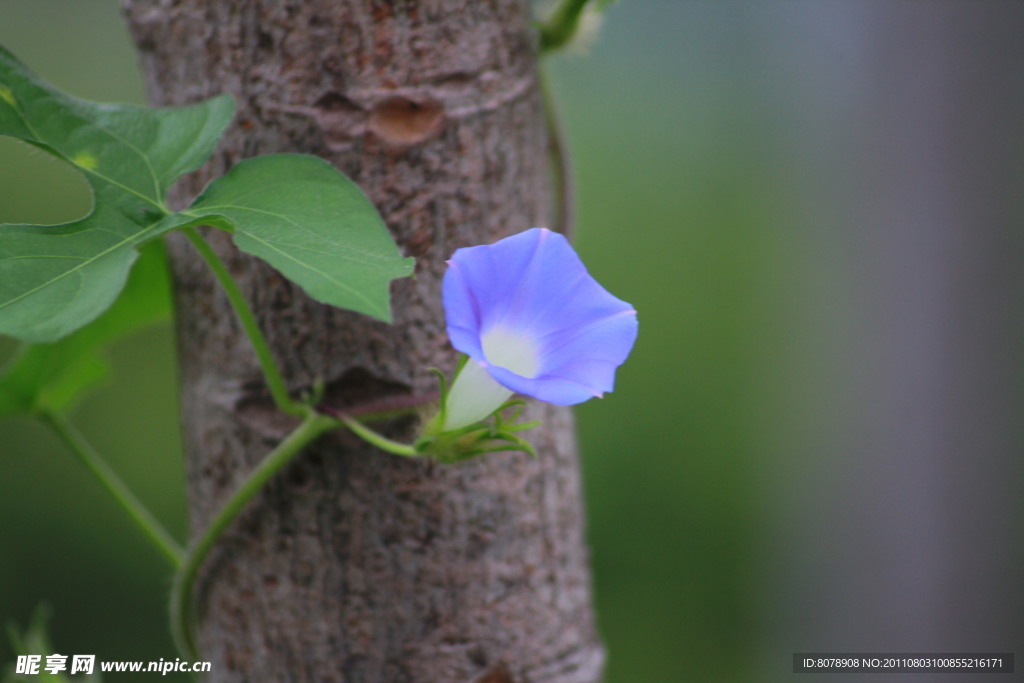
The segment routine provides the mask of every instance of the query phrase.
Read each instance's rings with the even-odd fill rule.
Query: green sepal
[[[455,464],[487,453],[509,451],[520,451],[535,459],[538,455],[532,444],[520,437],[516,433],[538,426],[540,421],[518,422],[526,403],[520,399],[513,399],[506,402],[483,421],[445,432],[436,431],[438,425],[443,424],[443,419],[436,418],[429,423],[423,435],[414,444],[416,451],[443,464]],[[508,415],[502,414],[507,410],[513,411]]]

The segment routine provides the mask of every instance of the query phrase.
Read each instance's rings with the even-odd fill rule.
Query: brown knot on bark
[[[370,116],[369,123],[370,130],[385,143],[394,146],[407,146],[419,143],[433,136],[441,129],[444,118],[444,109],[439,103],[432,101],[419,102],[399,96],[386,99],[375,106]]]
[[[482,677],[478,679],[476,683],[516,683],[507,666],[503,662],[499,662],[487,672]]]

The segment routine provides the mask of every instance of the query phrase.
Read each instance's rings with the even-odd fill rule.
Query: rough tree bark
[[[264,153],[298,151],[324,156],[359,183],[381,211],[403,251],[417,258],[416,277],[394,285],[394,326],[318,305],[267,267],[235,252],[222,234],[210,236],[248,296],[290,383],[296,392],[323,377],[335,406],[437,388],[428,367],[452,368],[455,358],[446,338],[439,292],[445,261],[457,247],[483,243],[548,221],[551,202],[545,153],[547,143],[536,71],[536,47],[527,0],[127,0],[125,11],[141,55],[151,101],[160,105],[180,105],[226,91],[236,96],[239,114],[210,165],[182,183],[181,196],[192,196],[210,179],[244,158]],[[265,491],[236,523],[207,563],[197,587],[201,650],[219,681],[596,681],[604,660],[592,614],[579,480],[571,417],[565,409],[537,406],[530,409],[545,425],[531,433],[541,457],[501,454],[450,467],[389,456],[342,432],[321,439]],[[257,364],[222,293],[185,242],[172,246],[192,533],[202,529],[228,492],[289,428],[265,395]],[[395,438],[411,438],[414,423],[409,418],[386,427]]]

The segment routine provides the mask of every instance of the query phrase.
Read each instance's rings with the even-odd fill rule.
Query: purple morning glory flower
[[[459,249],[453,254],[443,281],[443,297],[449,337],[453,346],[470,357],[452,385],[446,404],[445,430],[457,429],[489,416],[515,392],[558,405],[576,404],[613,390],[615,369],[628,357],[637,336],[637,314],[631,305],[611,295],[592,278],[565,237],[543,228],[534,228],[489,245]]]

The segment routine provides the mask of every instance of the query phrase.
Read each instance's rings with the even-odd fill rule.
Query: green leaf
[[[51,616],[51,608],[43,602],[35,608],[26,629],[21,634],[14,623],[8,623],[7,629],[12,649],[15,655],[37,655],[41,657],[39,664],[39,674],[18,674],[14,663],[9,664],[2,683],[17,683],[45,681],[56,683],[101,683],[101,678],[98,665],[94,665],[92,674],[72,677],[65,673],[71,669],[72,656],[68,656],[65,662],[65,672],[54,674],[46,672],[47,656],[60,652],[51,643],[48,624]]]
[[[107,376],[108,365],[100,352],[106,344],[144,325],[169,318],[171,297],[163,243],[157,240],[143,247],[139,261],[132,270],[123,293],[111,308],[94,321],[59,341],[45,344],[25,344],[10,362],[0,378],[0,416],[16,413],[59,412],[64,410],[86,390]]]
[[[262,259],[299,285],[313,298],[324,303],[356,311],[390,322],[391,316],[388,286],[392,279],[412,273],[413,258],[402,258],[377,210],[354,183],[325,161],[305,155],[271,155],[246,160],[237,165],[226,175],[213,181],[183,216],[229,223],[234,229],[233,239],[238,248]]]
[[[129,105],[96,104],[70,97],[42,82],[5,50],[0,47],[0,134],[19,138],[74,165],[85,176],[93,191],[94,209],[85,219],[57,226],[0,225],[0,332],[28,341],[43,342],[55,341],[94,319],[111,305],[125,284],[139,245],[173,226],[159,221],[169,213],[163,201],[167,190],[179,176],[197,168],[207,160],[233,114],[234,103],[226,95],[181,109],[153,109]]]

